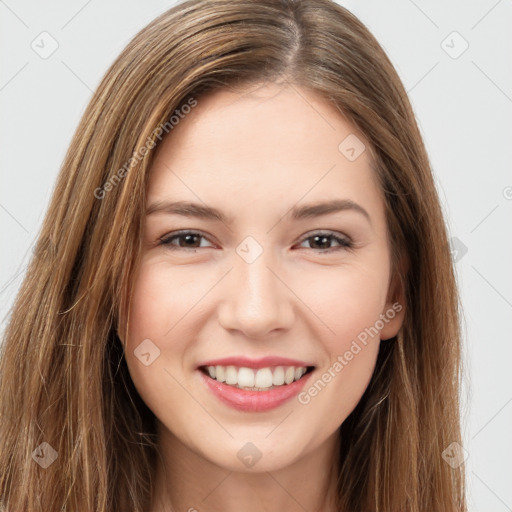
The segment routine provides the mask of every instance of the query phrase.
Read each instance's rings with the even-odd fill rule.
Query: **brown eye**
[[[331,233],[316,233],[304,239],[302,243],[310,241],[310,248],[317,250],[321,252],[330,252],[334,250],[350,249],[353,248],[353,244],[351,240],[347,238],[342,238],[335,235]],[[333,247],[331,246],[334,241],[338,245]]]
[[[172,250],[179,249],[196,249],[205,246],[201,246],[201,239],[207,240],[201,233],[190,231],[183,231],[181,232],[171,233],[171,234],[160,239],[160,244],[163,245]],[[178,244],[172,243],[176,240],[178,240]]]

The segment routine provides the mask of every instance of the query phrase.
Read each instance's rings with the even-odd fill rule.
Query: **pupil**
[[[330,238],[324,235],[318,235],[314,237],[315,243],[319,240],[321,240],[320,245],[324,246],[321,248],[326,248],[325,245],[328,244],[329,239]]]
[[[189,243],[190,241],[193,245],[194,243],[194,239],[197,238],[197,235],[193,235],[189,234],[183,236],[186,241],[186,245],[190,245]]]

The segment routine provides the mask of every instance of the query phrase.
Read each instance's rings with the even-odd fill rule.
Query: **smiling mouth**
[[[244,367],[215,365],[217,366],[202,366],[198,369],[213,380],[235,388],[250,391],[269,391],[273,389],[282,388],[302,379],[306,375],[310,373],[314,370],[314,366],[278,366],[255,369]]]

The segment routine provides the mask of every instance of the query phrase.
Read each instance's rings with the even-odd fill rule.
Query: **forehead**
[[[371,159],[364,136],[349,123],[332,104],[320,96],[298,87],[271,84],[248,88],[235,92],[226,90],[216,91],[197,98],[197,106],[184,116],[159,146],[150,174],[148,200],[199,200],[234,214],[244,208],[277,208],[296,203],[345,198],[363,204],[377,216],[382,215],[382,199],[371,164]]]

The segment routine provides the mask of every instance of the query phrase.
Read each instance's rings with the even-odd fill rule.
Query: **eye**
[[[180,249],[189,249],[194,250],[203,246],[196,244],[202,239],[207,240],[201,233],[193,231],[181,231],[179,232],[172,233],[160,239],[160,244],[165,246],[169,249],[173,250]],[[175,240],[178,240],[178,245],[171,243]]]
[[[346,237],[341,237],[329,232],[318,232],[306,237],[300,244],[310,241],[311,248],[322,253],[330,252],[340,250],[351,250],[354,246],[353,241]],[[160,239],[160,244],[171,250],[177,250],[181,249],[185,250],[189,249],[195,252],[196,249],[203,247],[213,247],[206,245],[201,245],[201,239],[207,240],[207,238],[199,232],[185,230],[170,234]],[[332,247],[333,241],[337,246]],[[177,240],[179,243],[172,243]]]
[[[304,239],[302,243],[312,241],[312,248],[317,250],[321,252],[330,252],[340,250],[349,250],[353,249],[354,245],[351,239],[344,237],[339,237],[332,233],[328,232],[318,232],[311,235]],[[333,241],[339,245],[334,247],[325,247],[331,245]]]

